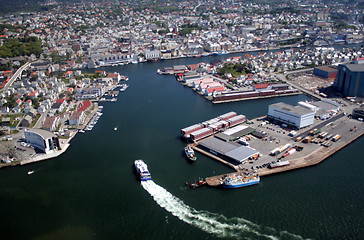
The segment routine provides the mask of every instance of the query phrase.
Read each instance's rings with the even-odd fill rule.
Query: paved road
[[[292,82],[287,80],[286,76],[290,74],[311,70],[312,69],[307,69],[303,70],[299,70],[287,73],[288,74],[276,74],[277,77],[281,80],[285,82],[295,88],[309,95],[310,96],[315,98],[319,100],[322,100],[323,98],[317,94],[316,94],[301,87],[296,84],[292,83]]]
[[[32,63],[28,62],[27,63],[20,67],[13,75],[10,79],[9,81],[4,87],[1,91],[6,91],[14,82],[15,81],[20,77],[21,77],[22,72],[28,68],[31,64]]]

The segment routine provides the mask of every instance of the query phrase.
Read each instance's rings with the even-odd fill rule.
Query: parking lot
[[[309,127],[298,130],[296,136],[289,136],[290,129],[284,128],[278,124],[269,123],[261,126],[265,120],[253,120],[253,122],[250,126],[265,134],[265,138],[261,139],[251,136],[249,142],[250,147],[254,148],[260,152],[260,157],[255,160],[250,160],[240,165],[240,169],[253,170],[265,169],[272,163],[285,160],[292,161],[295,159],[302,158],[322,148],[327,148],[318,143],[312,143],[314,142],[305,143],[301,141],[297,142],[295,141],[299,135],[308,134],[312,130],[317,129],[321,132],[326,132],[333,136],[337,134],[341,135],[341,139],[336,142],[332,141],[328,141],[333,144],[328,148],[340,147],[346,143],[349,142],[357,135],[364,132],[364,123],[357,120],[349,118],[341,114],[342,115],[325,121],[319,120],[315,120],[314,125]],[[282,152],[274,156],[269,155],[272,150],[278,147],[283,146],[288,143],[289,147]],[[297,151],[288,156],[282,158],[282,155],[289,149],[296,146],[304,148],[300,151]],[[312,140],[326,140],[318,138],[318,132],[315,136],[311,136]]]

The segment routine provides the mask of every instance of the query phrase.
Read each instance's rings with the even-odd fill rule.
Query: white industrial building
[[[24,132],[26,142],[35,148],[36,148],[46,153],[46,154],[58,150],[60,146],[59,143],[58,137],[54,134],[48,131],[41,129],[25,129]]]
[[[327,119],[336,114],[337,114],[340,109],[340,104],[337,103],[337,102],[327,99],[322,99],[324,100],[309,103],[307,102],[298,102],[299,105],[303,107],[307,108],[315,112],[315,117],[317,117],[321,119]]]
[[[308,108],[307,108],[300,106],[294,106],[281,102],[279,103],[273,104],[269,106],[268,113],[268,117],[288,125],[294,126],[298,128],[301,128],[312,125],[314,121],[315,113],[315,112]]]

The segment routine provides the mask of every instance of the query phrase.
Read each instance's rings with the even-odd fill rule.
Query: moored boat
[[[134,163],[136,170],[138,173],[141,181],[143,181],[152,180],[151,175],[148,170],[147,165],[143,162],[145,161],[138,159],[140,160],[135,160]]]
[[[192,161],[196,161],[197,159],[196,155],[195,155],[194,151],[190,145],[187,145],[184,149],[186,155],[188,159]]]
[[[228,176],[221,182],[221,186],[224,188],[239,188],[252,185],[257,184],[260,182],[260,178],[259,176],[255,174],[256,175],[241,176],[243,175],[232,175]]]
[[[192,183],[188,185],[192,188],[197,188],[202,186],[206,184],[206,180],[205,182],[204,180],[200,178],[198,182]]]

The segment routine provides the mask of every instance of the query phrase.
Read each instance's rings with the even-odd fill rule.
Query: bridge
[[[31,64],[32,63],[28,62],[22,66],[14,73],[10,79],[6,84],[3,89],[0,90],[2,91],[6,91],[17,79],[21,79],[21,78],[23,71],[27,69]]]
[[[309,41],[307,43],[306,47],[307,46],[320,46],[323,45],[318,43],[322,42],[325,42],[328,46],[332,47],[332,43],[328,40],[322,37],[316,36],[318,35],[315,35],[311,36],[308,38],[304,38]]]

